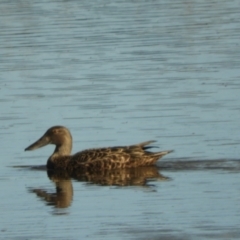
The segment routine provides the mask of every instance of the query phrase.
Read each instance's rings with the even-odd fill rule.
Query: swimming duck
[[[66,127],[62,126],[53,126],[47,130],[45,134],[38,140],[26,148],[25,151],[34,150],[49,144],[53,144],[56,146],[54,151],[52,155],[48,158],[47,165],[47,169],[60,170],[65,170],[69,172],[89,170],[101,170],[108,169],[127,168],[143,166],[152,165],[159,159],[163,156],[173,151],[172,150],[168,151],[154,152],[150,152],[147,150],[153,147],[148,145],[156,141],[151,141],[143,142],[138,144],[127,146],[113,147],[90,149],[84,150],[73,155],[71,155],[72,145],[72,137],[70,131]]]

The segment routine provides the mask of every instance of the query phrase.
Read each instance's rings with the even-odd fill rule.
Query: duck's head
[[[60,126],[56,126],[49,128],[43,136],[38,140],[26,148],[25,151],[34,150],[42,147],[49,144],[53,144],[57,146],[56,147],[54,153],[57,153],[61,155],[68,155],[71,153],[72,145],[72,137],[70,132],[66,127]]]

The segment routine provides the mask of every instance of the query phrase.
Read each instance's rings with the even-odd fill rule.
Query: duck
[[[55,170],[66,171],[71,174],[72,172],[87,171],[91,170],[96,171],[129,168],[135,168],[137,167],[154,165],[160,158],[167,154],[171,153],[173,150],[162,151],[158,152],[152,152],[148,150],[154,147],[154,146],[149,145],[156,141],[148,141],[139,143],[134,145],[110,147],[98,148],[87,149],[76,153],[71,156],[72,146],[72,136],[68,128],[61,126],[53,126],[46,131],[42,137],[32,144],[24,149],[27,151],[34,150],[45,146],[49,144],[55,145],[55,149],[51,156],[48,158],[46,166],[48,170]]]

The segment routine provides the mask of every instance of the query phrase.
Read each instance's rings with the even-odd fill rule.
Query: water
[[[0,170],[1,202],[0,239],[187,239],[239,239],[240,210],[239,177],[240,111],[239,28],[239,2],[235,0],[226,2],[201,0],[193,2],[175,1],[107,1],[94,3],[87,1],[21,1],[17,2],[1,1],[0,6],[0,104],[1,166]],[[74,141],[73,152],[92,147],[110,146],[136,143],[154,139],[160,150],[174,149],[173,153],[166,156],[158,164],[158,173],[165,178],[142,181],[134,175],[139,185],[131,183],[126,186],[105,185],[95,181],[69,179],[60,183],[64,190],[58,201],[66,205],[56,205],[56,183],[48,178],[45,170],[18,166],[43,166],[54,147],[49,146],[33,152],[22,151],[53,125],[65,125],[71,130]],[[133,176],[125,172],[121,176]]]

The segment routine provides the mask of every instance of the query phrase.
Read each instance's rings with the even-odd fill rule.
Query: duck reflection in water
[[[61,179],[52,177],[51,179],[54,183],[56,186],[56,192],[54,193],[48,193],[47,190],[39,188],[30,188],[29,191],[30,192],[34,193],[39,197],[46,202],[47,205],[53,206],[57,208],[66,208],[70,206],[72,202],[73,196],[73,189],[71,179]]]
[[[84,182],[104,186],[137,186],[150,187],[149,181],[165,181],[169,179],[160,174],[156,166],[149,166],[145,167],[123,169],[117,169],[109,171],[109,170],[98,172],[90,171],[83,173],[75,173],[74,175],[70,175],[65,171],[47,171],[48,176],[51,180],[56,186],[56,193],[49,193],[44,189],[36,188],[38,189],[30,189],[29,191],[36,194],[39,197],[46,202],[47,205],[51,205],[57,208],[66,208],[70,206],[73,199],[73,188],[71,178],[80,182]]]

